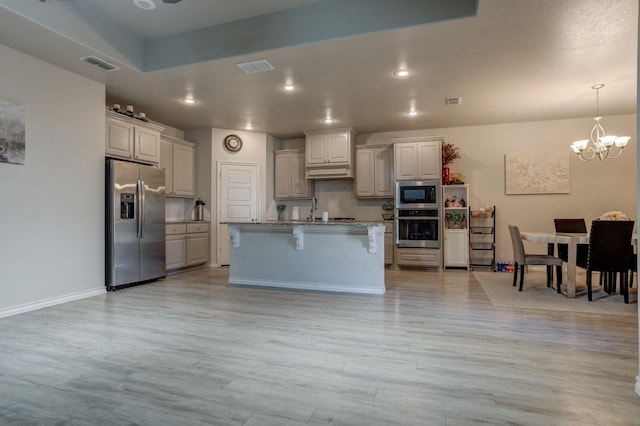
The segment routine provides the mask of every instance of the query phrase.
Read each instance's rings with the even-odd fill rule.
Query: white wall
[[[70,300],[104,292],[104,186],[105,86],[89,80],[4,46],[0,44],[0,99],[24,106],[26,114],[26,157],[24,166],[0,163],[0,317]]]
[[[260,170],[258,220],[263,220],[266,208],[267,180],[267,148],[273,144],[271,137],[264,133],[249,132],[240,130],[224,129],[201,129],[185,131],[185,138],[196,143],[198,147],[196,152],[198,173],[197,178],[197,190],[209,207],[211,215],[211,233],[210,237],[211,257],[211,265],[218,265],[217,256],[218,252],[216,223],[218,219],[217,208],[218,175],[217,166],[219,161],[227,162],[259,164]],[[226,150],[223,143],[225,137],[230,134],[236,134],[242,139],[243,143],[242,149],[238,152],[232,153]],[[202,189],[208,189],[207,194]]]
[[[553,217],[584,217],[588,224],[602,213],[611,210],[621,210],[634,219],[637,215],[636,156],[637,146],[636,115],[603,117],[604,128],[611,134],[626,135],[633,137],[622,158],[611,160],[582,162],[571,151],[570,156],[570,193],[546,195],[505,195],[504,154],[547,152],[570,152],[569,147],[572,141],[588,137],[594,121],[590,118],[461,127],[399,132],[380,133],[358,136],[358,143],[385,143],[393,138],[424,135],[431,136],[443,136],[461,149],[461,158],[454,161],[450,167],[452,172],[461,172],[470,186],[470,203],[472,207],[490,205],[496,205],[497,259],[512,259],[512,250],[507,225],[516,224],[523,230],[554,231]],[[528,250],[544,252],[544,248],[539,245],[530,245]]]

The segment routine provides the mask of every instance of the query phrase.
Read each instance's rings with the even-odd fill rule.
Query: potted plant
[[[449,180],[449,165],[456,159],[460,158],[459,148],[451,143],[442,143],[442,176],[443,184],[448,184]]]
[[[450,212],[446,213],[445,218],[445,219],[447,223],[446,225],[447,229],[462,229],[463,214],[460,212],[453,211],[455,212]]]

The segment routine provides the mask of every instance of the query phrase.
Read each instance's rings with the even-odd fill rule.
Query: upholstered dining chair
[[[587,233],[586,223],[584,218],[556,218],[554,221],[555,229],[556,233]],[[579,244],[577,248],[576,265],[582,268],[586,268],[588,253],[588,244]],[[557,256],[565,262],[568,262],[568,244],[557,244]]]
[[[524,249],[524,245],[518,227],[514,225],[508,225],[513,247],[514,261],[515,265],[514,269],[513,286],[516,286],[518,275],[518,269],[520,269],[520,278],[519,291],[523,291],[523,286],[525,266],[530,265],[547,265],[547,287],[551,287],[553,272],[552,266],[556,266],[557,276],[557,292],[561,294],[562,274],[562,259],[548,254],[527,254]]]
[[[629,281],[629,269],[631,254],[630,250],[634,221],[618,221],[594,220],[591,226],[586,280],[587,282],[588,300],[592,302],[592,271],[599,271],[604,280],[604,288],[607,293],[615,292],[616,275],[620,274],[620,292],[624,297],[625,303],[629,303],[629,293],[628,289]]]
[[[634,274],[637,274],[637,264],[638,260],[637,258],[637,254],[634,249],[633,244],[630,248],[630,263],[629,268],[630,272],[629,281],[629,288],[633,288],[633,280]]]

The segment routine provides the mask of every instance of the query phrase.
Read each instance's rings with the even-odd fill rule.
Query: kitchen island
[[[365,222],[352,222],[268,221],[264,222],[227,223],[231,240],[229,284],[233,284],[323,291],[378,294],[385,294],[384,273],[384,223],[375,221]]]

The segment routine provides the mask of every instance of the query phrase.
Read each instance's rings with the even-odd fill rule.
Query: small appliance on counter
[[[295,205],[296,206],[292,206],[291,215],[291,220],[295,220],[295,221],[299,220],[299,206]]]
[[[327,223],[329,218],[329,215],[327,210],[325,209],[322,213],[322,221],[323,223]]]
[[[194,214],[194,220],[197,221],[203,221],[204,219],[204,209],[205,203],[202,199],[198,198],[196,201],[195,205]]]

